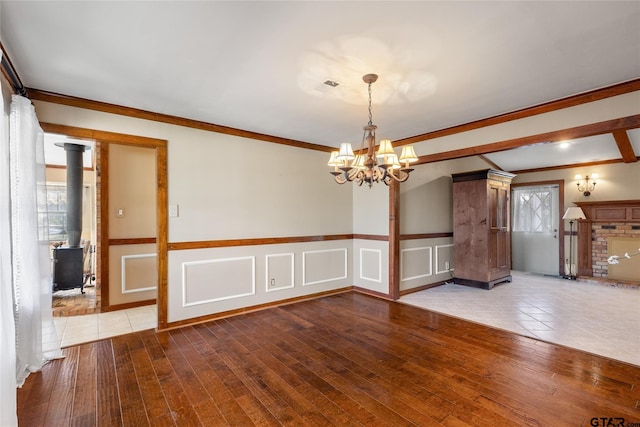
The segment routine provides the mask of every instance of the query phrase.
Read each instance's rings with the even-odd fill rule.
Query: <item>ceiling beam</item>
[[[631,163],[637,161],[636,154],[629,138],[627,131],[624,129],[620,129],[612,132],[613,136],[615,140],[619,150],[625,163]]]
[[[561,130],[534,135],[477,146],[420,156],[416,165],[473,156],[488,154],[500,151],[508,150],[517,148],[542,142],[554,142],[610,133],[614,131],[632,129],[640,127],[640,114],[622,118]]]
[[[393,141],[393,146],[399,146],[416,143],[438,138],[511,121],[546,113],[608,98],[640,90],[640,79],[636,79],[621,83],[604,88],[597,89],[565,98],[541,104],[467,123],[406,138]]]
[[[495,170],[504,171],[499,165],[492,161],[487,157],[484,155],[479,155],[478,157],[485,162]]]

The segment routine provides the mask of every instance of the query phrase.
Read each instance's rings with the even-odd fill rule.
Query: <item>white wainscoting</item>
[[[348,266],[348,253],[347,248],[332,249],[309,251],[302,252],[302,274],[303,286],[311,285],[340,280],[348,278],[348,274],[347,270]]]
[[[382,251],[377,249],[360,248],[360,271],[359,275],[360,279],[371,281],[378,283],[382,283]]]
[[[255,256],[245,256],[247,257],[227,258],[186,262],[182,263],[182,307],[188,307],[254,295],[256,291],[255,274]]]
[[[121,282],[122,294],[141,292],[157,289],[157,268],[155,260],[157,255],[153,253],[148,254],[141,254],[123,255],[121,258]],[[131,277],[134,276],[131,281],[136,282],[140,280],[147,280],[151,283],[149,286],[127,289],[127,276]],[[147,267],[149,257],[154,259],[154,263],[152,268]]]
[[[265,256],[265,288],[266,292],[270,292],[275,291],[293,288],[295,284],[295,274],[294,253],[284,253],[282,254],[269,254]]]
[[[436,275],[441,274],[448,273],[453,271],[452,265],[453,261],[452,250],[447,248],[453,248],[454,244],[448,244],[444,245],[435,245],[435,255]],[[449,262],[449,268],[444,267],[444,262]]]
[[[428,277],[433,274],[432,246],[425,246],[424,247],[408,248],[400,250],[400,262],[401,266],[400,277],[400,281],[408,281]]]

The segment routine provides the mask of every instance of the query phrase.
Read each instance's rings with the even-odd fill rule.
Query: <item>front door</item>
[[[529,186],[521,186],[512,188],[512,268],[519,271],[530,272],[548,275],[558,275],[564,273],[558,271],[558,263],[560,246],[559,233],[559,185],[553,184],[551,185]]]

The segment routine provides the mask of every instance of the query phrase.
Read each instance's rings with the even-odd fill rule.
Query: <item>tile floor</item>
[[[594,283],[577,281],[512,271],[513,282],[497,285],[490,291],[454,284],[447,284],[401,297],[400,302],[409,304],[531,337],[623,361],[640,366],[640,289],[615,287]]]
[[[67,347],[73,345],[147,329],[151,329],[157,326],[157,305],[146,306],[117,311],[66,317],[54,317],[54,322],[61,347]]]

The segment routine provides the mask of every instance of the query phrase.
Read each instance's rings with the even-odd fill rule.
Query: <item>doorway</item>
[[[84,140],[95,140],[95,188],[96,214],[95,251],[93,255],[96,284],[96,312],[113,311],[157,303],[158,318],[166,323],[167,237],[167,141],[163,140],[41,122],[42,129],[46,132]],[[111,168],[119,162],[115,156],[109,162],[110,146],[117,146],[116,151],[124,152],[126,159],[131,150],[150,154],[153,171],[152,179],[154,196],[152,206],[147,205],[146,219],[152,216],[154,225],[153,236],[127,237],[121,234],[113,236],[110,232],[110,225],[121,232],[123,228],[113,225],[115,219],[110,221],[110,216],[125,218],[140,207],[131,205],[133,211],[124,206],[115,206],[109,203],[109,173],[122,176],[123,172],[116,167]],[[147,270],[152,269],[157,293],[150,297],[145,294],[150,274],[140,275],[139,269]],[[145,246],[142,255],[117,249],[110,257],[111,247],[139,246],[152,245],[151,249]],[[127,299],[119,298],[114,294],[119,290],[124,290]],[[146,284],[138,286],[133,283],[142,279]],[[139,166],[134,159],[133,166],[125,167],[135,169]],[[124,270],[133,267],[130,271],[121,271],[124,262]],[[118,290],[111,292],[113,286],[117,286]],[[134,197],[134,204],[141,197]],[[125,199],[117,202],[129,203]],[[118,208],[123,208],[122,213],[118,212]]]
[[[563,183],[556,181],[542,182],[516,185],[512,185],[511,205],[512,209],[512,270],[554,276],[564,275],[563,251],[564,229],[560,216],[563,209]]]

